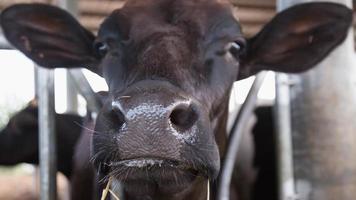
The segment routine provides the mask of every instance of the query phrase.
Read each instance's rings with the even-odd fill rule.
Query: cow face
[[[296,6],[277,15],[261,32],[251,39],[244,39],[239,24],[234,18],[228,4],[224,1],[212,0],[191,1],[187,0],[131,0],[121,9],[115,11],[102,23],[97,38],[86,30],[73,18],[61,9],[41,4],[20,5],[14,6],[4,11],[1,17],[1,23],[6,37],[12,44],[40,65],[47,68],[64,67],[68,68],[84,67],[104,77],[109,87],[109,95],[98,118],[93,142],[94,160],[100,171],[119,180],[124,180],[126,185],[134,186],[131,192],[137,195],[149,194],[158,190],[166,194],[178,194],[201,177],[215,179],[219,173],[220,161],[218,146],[222,149],[223,142],[216,140],[224,134],[223,119],[226,115],[227,103],[230,89],[234,81],[252,75],[261,70],[268,69],[285,72],[300,72],[308,69],[325,57],[331,50],[343,41],[351,22],[352,15],[350,10],[344,6],[332,3],[312,3]]]

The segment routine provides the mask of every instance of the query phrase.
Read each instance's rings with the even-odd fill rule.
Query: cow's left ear
[[[42,4],[19,4],[6,9],[1,13],[0,22],[1,26],[8,41],[14,46],[39,65],[48,68],[68,68],[83,67],[98,73],[96,68],[98,61],[98,57],[93,49],[93,43],[95,39],[94,35],[81,26],[70,14],[63,10],[53,6]]]
[[[296,73],[304,71],[314,66],[324,58],[338,45],[343,42],[346,37],[352,22],[352,11],[348,8],[340,4],[332,3],[307,3],[294,6],[280,13],[274,18],[255,36],[248,40],[245,51],[240,57],[240,68],[239,79],[250,76],[262,70],[270,70],[289,73]]]

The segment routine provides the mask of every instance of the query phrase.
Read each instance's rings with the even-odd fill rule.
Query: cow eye
[[[94,49],[97,55],[101,56],[99,57],[104,57],[107,53],[109,48],[107,44],[103,42],[96,42],[94,45]]]
[[[230,50],[229,48],[230,53],[236,57],[238,57],[244,52],[245,48],[245,41],[241,40],[237,40],[239,41],[235,41],[230,44]]]

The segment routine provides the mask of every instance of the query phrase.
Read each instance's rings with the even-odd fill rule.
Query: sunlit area
[[[230,110],[234,110],[242,104],[245,100],[252,85],[255,78],[256,77],[249,77],[251,78],[244,79],[234,83],[232,93],[231,91],[230,106]],[[261,88],[258,93],[258,105],[271,105],[274,103],[275,95],[275,89],[274,72],[268,72],[266,78],[265,76],[264,82]]]
[[[0,50],[0,64],[1,80],[4,84],[0,84],[0,90],[1,94],[0,100],[0,104],[3,108],[0,112],[8,113],[19,109],[35,98],[35,80],[34,78],[35,74],[34,70],[36,65],[29,59],[21,53],[15,50]],[[57,114],[66,112],[67,106],[67,81],[66,70],[62,69],[55,69],[55,106]],[[107,91],[107,86],[104,80],[97,75],[87,70],[83,70],[84,74],[87,78],[92,87],[95,92],[102,91]],[[79,97],[80,104],[78,110],[83,116],[85,113],[85,100]],[[5,114],[0,116],[6,116]],[[0,119],[6,121],[6,119]]]

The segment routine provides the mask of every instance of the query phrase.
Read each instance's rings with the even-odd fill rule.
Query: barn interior
[[[259,149],[255,159],[255,164],[260,166],[263,173],[263,180],[273,179],[268,191],[257,189],[251,199],[285,200],[308,199],[314,200],[321,199],[336,199],[351,200],[356,193],[356,179],[350,179],[349,185],[340,180],[332,180],[330,184],[327,184],[325,179],[316,181],[321,183],[318,189],[328,185],[328,191],[314,197],[305,197],[305,193],[310,194],[310,186],[308,182],[296,181],[292,184],[283,178],[291,176],[299,176],[298,172],[277,169],[277,165],[282,164],[276,160],[281,156],[286,156],[278,152],[285,150],[285,154],[290,154],[286,159],[291,159],[292,153],[287,149],[293,147],[278,146],[278,136],[272,134],[268,137],[262,137],[254,136],[255,144],[269,144],[266,148]],[[124,5],[125,0],[0,0],[0,12],[9,6],[20,3],[44,3],[58,6],[67,10],[77,18],[84,27],[96,34],[101,23],[108,14]],[[39,168],[22,164],[15,167],[0,167],[0,200],[15,200],[19,199],[28,200],[40,199],[40,189]],[[282,9],[282,0],[230,0],[234,6],[234,15],[241,23],[243,34],[249,39],[260,31],[264,25],[276,15],[278,9]],[[55,109],[61,113],[76,113],[83,116],[87,109],[97,110],[95,102],[90,96],[91,92],[78,91],[75,85],[79,82],[86,84],[86,87],[90,87],[80,72],[69,73],[63,70],[58,73],[66,83],[64,87],[56,90],[61,90],[66,97],[64,105]],[[284,84],[283,76],[275,80],[275,73],[269,73],[267,77],[269,82],[264,85],[268,98],[260,98],[257,104],[261,109],[256,111],[263,115],[264,109],[268,109],[277,104],[278,95],[282,92],[274,84]],[[242,83],[235,83],[235,89],[232,93],[232,99],[229,105],[235,108],[231,110],[230,128],[235,116],[244,100],[254,79],[250,79]],[[57,179],[58,200],[69,200],[69,190],[67,177],[58,172]],[[13,47],[5,39],[0,28],[0,54],[9,55],[7,51],[12,51]],[[12,111],[4,111],[3,115],[7,116],[1,122],[5,125],[8,119],[17,111],[27,105],[23,103],[12,107]],[[356,16],[355,1],[339,1],[335,1],[353,6],[354,15],[353,27],[356,28]],[[288,111],[279,113],[279,117],[294,117],[301,113]],[[273,123],[278,123],[271,119],[275,116],[268,115],[268,130],[274,130]],[[354,146],[350,152],[356,152],[356,136],[353,137],[350,129],[350,135],[344,137],[353,140]],[[37,87],[35,83],[34,72],[29,71],[27,75],[32,77],[33,87]],[[95,80],[99,80],[87,71],[84,77]],[[250,128],[254,132],[264,132],[262,127]],[[103,87],[91,85],[94,92],[100,91]],[[245,90],[243,94],[236,98],[236,91]],[[335,162],[333,170],[343,170]],[[303,166],[295,165],[296,170],[302,171]],[[346,165],[355,166],[354,173],[356,170],[356,161]],[[345,188],[336,187],[335,184],[345,184]],[[303,194],[296,194],[296,188],[300,188]],[[322,195],[335,193],[333,198]],[[354,46],[355,31],[353,31],[352,46]],[[287,128],[287,132],[293,132],[291,125]],[[330,145],[330,151],[337,149],[334,145]],[[346,170],[341,176],[353,173]],[[9,75],[0,74],[0,80],[4,78]],[[283,131],[286,125],[277,126]],[[293,96],[293,91],[286,97],[289,103],[289,95]],[[279,101],[285,101],[283,94]],[[301,139],[294,134],[293,139]],[[7,103],[0,107],[8,107]],[[300,132],[304,129],[295,128]],[[296,104],[286,106],[294,106],[298,109]],[[297,154],[297,159],[303,160]],[[4,63],[13,65],[17,63]],[[337,162],[343,162],[341,158]],[[345,148],[344,153],[349,151]],[[34,88],[33,94],[37,92]],[[282,121],[281,123],[292,123]],[[299,149],[306,147],[302,145]],[[255,184],[266,184],[259,182]],[[105,85],[104,82],[98,85]],[[56,104],[60,101],[56,99]]]

